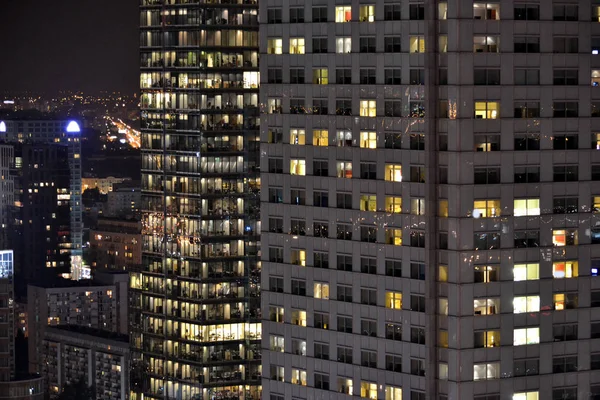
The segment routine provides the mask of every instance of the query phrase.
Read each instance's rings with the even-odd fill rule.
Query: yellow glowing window
[[[528,328],[514,329],[513,342],[514,346],[526,345],[535,344],[539,344],[540,338],[539,327],[531,327],[533,328]]]
[[[531,216],[540,215],[540,203],[539,199],[514,199],[514,209],[513,214],[515,217],[520,216]]]
[[[410,52],[413,53],[424,53],[425,51],[425,41],[424,36],[410,36],[409,40],[410,46]]]
[[[474,315],[492,315],[500,313],[500,298],[484,298],[482,299],[473,299],[474,309]]]
[[[375,20],[375,6],[373,5],[361,5],[360,7],[360,11],[359,18],[361,22],[374,22]]]
[[[351,20],[351,6],[337,6],[335,9],[335,22],[337,23],[341,23],[350,22]]]
[[[438,280],[441,282],[447,282],[448,280],[448,266],[444,265],[440,265],[438,268]]]
[[[535,280],[539,280],[539,264],[535,263],[536,264],[515,264],[513,268],[514,276],[514,281]]]
[[[329,299],[329,284],[325,283],[314,283],[314,298],[322,299],[327,300]]]
[[[438,38],[438,46],[439,52],[446,53],[447,51],[448,40],[448,36],[446,35],[440,35]]]
[[[305,160],[297,159],[291,159],[290,162],[290,174],[293,175],[299,175],[304,176],[306,173],[306,164]]]
[[[374,100],[361,100],[360,103],[360,116],[363,117],[376,117],[376,101]]]
[[[387,291],[386,294],[386,308],[395,309],[401,309],[402,307],[402,293],[400,292],[395,292]]]
[[[268,39],[268,54],[282,54],[282,39],[280,38],[270,38],[272,39]]]
[[[600,211],[600,196],[595,196],[593,197],[592,198],[592,212],[595,213],[599,213]]]
[[[290,129],[290,144],[295,145],[305,145],[305,130],[301,129]]]
[[[385,180],[388,181],[398,182],[402,182],[402,168],[401,164],[386,164],[385,167]]]
[[[289,53],[292,54],[305,54],[305,38],[290,38],[290,46]]]
[[[578,261],[564,261],[560,262],[553,262],[553,277],[558,279],[565,278],[569,278],[578,277]]]
[[[496,347],[500,346],[500,331],[492,330],[488,330],[490,331],[475,332],[475,347],[482,347],[489,348]]]
[[[313,146],[328,146],[328,130],[313,130]]]
[[[365,398],[375,400],[377,400],[377,384],[372,382],[361,381],[361,398]]]
[[[400,197],[390,196],[386,196],[385,205],[386,211],[390,213],[401,213],[402,211],[402,198]]]
[[[337,177],[340,178],[348,178],[348,179],[352,178],[352,163],[350,162],[337,162]]]
[[[306,311],[302,310],[293,310],[292,313],[291,323],[294,325],[297,325],[305,327],[306,325]]]
[[[565,310],[566,297],[564,293],[559,293],[561,294],[555,294],[553,295],[554,309],[557,310]]]
[[[499,102],[475,102],[475,119],[495,119],[499,118],[499,109],[500,105]]]
[[[447,298],[439,298],[438,301],[438,306],[439,314],[442,315],[448,315],[448,309],[449,303]]]
[[[533,391],[531,392],[527,392],[515,393],[512,398],[512,400],[539,400],[539,392],[537,391]]]
[[[313,78],[312,82],[313,84],[326,85],[328,84],[328,69],[326,68],[319,68],[317,69],[313,69]]]
[[[360,202],[360,210],[363,211],[376,211],[377,206],[376,205],[376,195],[361,195]]]
[[[400,387],[386,386],[385,391],[385,400],[402,400],[402,388]]]
[[[578,245],[578,234],[577,229],[565,229],[561,230],[553,230],[553,245],[558,247],[574,245]]]
[[[439,200],[438,207],[438,215],[441,217],[448,217],[449,213],[448,204],[448,200],[444,199],[443,200]]]
[[[439,332],[438,330],[438,346],[442,348],[448,348],[449,342],[449,336],[448,331],[444,330],[440,330]]]
[[[514,311],[515,314],[530,312],[540,312],[540,296],[521,296],[519,297],[515,297],[513,301]]]
[[[473,218],[480,218],[496,217],[500,216],[500,200],[475,200],[473,207]]]
[[[363,148],[375,149],[377,146],[377,136],[376,132],[372,132],[362,131],[360,133],[360,147]]]
[[[402,244],[402,230],[399,228],[385,228],[386,244],[389,244],[397,246],[401,246]]]
[[[592,21],[596,22],[600,22],[600,6],[598,5],[594,5],[592,8]]]
[[[295,265],[306,266],[306,250],[292,249],[290,255],[291,253],[291,263]]]
[[[297,385],[306,386],[307,382],[306,375],[306,371],[304,370],[296,369],[292,369],[291,383]]]

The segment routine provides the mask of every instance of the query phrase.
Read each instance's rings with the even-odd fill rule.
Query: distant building
[[[20,330],[25,337],[27,337],[29,332],[28,328],[27,305],[25,302],[19,302],[15,301],[14,305],[14,309],[15,327],[14,325],[15,337]]]
[[[136,220],[126,220],[107,218],[99,218],[95,229],[90,230],[90,243],[91,263],[92,267],[100,268],[125,270],[130,271],[132,267],[141,265],[141,223]]]
[[[45,400],[44,385],[44,378],[37,375],[31,375],[10,381],[0,382],[0,400]]]
[[[0,249],[9,248],[9,231],[11,227],[14,210],[14,198],[15,194],[14,177],[12,171],[14,164],[14,148],[10,145],[0,145]],[[0,135],[2,134],[0,129]]]
[[[57,327],[47,327],[43,339],[42,353],[40,359],[40,369],[46,381],[47,392],[51,399],[56,398],[58,394],[65,385],[83,380],[89,386],[95,389],[97,399],[108,400],[125,400],[129,398],[129,373],[130,361],[127,335],[113,333],[77,326],[61,326]]]
[[[113,190],[113,185],[123,183],[131,178],[121,178],[109,176],[104,178],[90,177],[82,178],[82,191],[89,189],[97,188],[101,194],[107,194]]]
[[[47,326],[71,325],[84,326],[124,334],[128,334],[128,300],[127,296],[128,280],[128,273],[109,271],[95,271],[95,276],[93,280],[74,281],[63,279],[57,279],[28,287],[29,364],[29,370],[33,373],[39,372],[39,356],[44,333]]]
[[[139,212],[141,203],[141,190],[139,184],[135,186],[131,186],[124,184],[115,184],[112,191],[107,194],[107,201],[103,211],[103,215],[109,217],[129,217],[129,218],[137,216]]]
[[[61,253],[70,260],[70,272],[73,279],[79,279],[82,275],[82,228],[81,173],[81,144],[80,139],[81,131],[79,123],[75,121],[53,119],[45,114],[44,119],[38,116],[28,119],[27,115],[16,114],[0,122],[0,139],[9,144],[19,143],[23,145],[22,149],[28,151],[28,145],[38,149],[37,154],[32,148],[32,153],[24,153],[24,159],[19,160],[19,156],[15,155],[15,167],[23,166],[20,173],[27,175],[33,169],[32,173],[37,174],[44,186],[38,186],[38,192],[42,187],[47,188],[46,183],[52,188],[52,177],[45,172],[41,172],[44,163],[51,163],[55,161],[50,154],[50,146],[43,150],[37,146],[44,145],[51,146],[62,145],[66,150],[66,163],[64,167],[68,172],[68,179],[67,193],[62,193],[62,201],[69,201],[69,229],[68,246],[64,247]],[[36,187],[32,187],[33,195]],[[31,167],[28,161],[32,162]]]

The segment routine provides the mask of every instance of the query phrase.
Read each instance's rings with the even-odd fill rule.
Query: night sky
[[[139,84],[138,69],[139,17],[137,0],[1,0],[0,5],[0,92],[26,90],[53,94],[60,90],[81,90],[89,94],[96,94],[101,91],[120,91],[131,95],[137,92]]]

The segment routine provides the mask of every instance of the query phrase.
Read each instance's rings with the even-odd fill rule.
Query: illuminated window
[[[484,298],[482,299],[473,299],[474,309],[474,315],[492,315],[500,313],[500,298]]]
[[[353,381],[352,379],[342,378],[338,378],[338,392],[343,394],[352,395],[353,393]],[[340,349],[338,346],[338,354],[340,353],[339,349]],[[339,354],[337,358],[340,358]]]
[[[600,150],[600,133],[592,133],[592,139],[591,148],[596,150]]]
[[[485,283],[494,282],[499,280],[499,271],[498,266],[482,265],[474,266],[474,283]]]
[[[350,162],[337,162],[337,177],[340,178],[348,178],[348,179],[352,178],[352,163]]]
[[[411,199],[411,206],[410,213],[413,215],[425,215],[425,199],[423,198],[415,198]]]
[[[268,49],[267,53],[270,54],[282,54],[282,39],[280,38],[270,38],[272,39],[268,39]]]
[[[283,307],[275,307],[271,306],[270,308],[269,306],[269,320],[273,322],[278,322],[283,323],[284,321],[284,311]]]
[[[448,266],[444,265],[440,265],[438,268],[438,281],[443,282],[447,282],[448,280]]]
[[[578,261],[563,261],[559,262],[553,262],[553,277],[558,279],[565,278],[569,278],[578,277]]]
[[[473,380],[475,381],[479,380],[498,379],[500,378],[500,363],[496,362],[497,363],[490,363],[474,364],[473,368],[474,374]]]
[[[400,387],[386,386],[385,391],[385,400],[402,400],[402,388]]]
[[[474,19],[489,20],[500,20],[500,5],[496,3],[473,3],[473,9]]]
[[[558,293],[553,295],[554,309],[558,311],[569,309],[576,309],[578,306],[578,293]]]
[[[300,310],[292,310],[292,315],[291,322],[293,325],[297,325],[305,327],[306,325],[306,311]]]
[[[284,337],[281,336],[271,335],[269,339],[270,343],[270,349],[271,351],[280,352],[284,352]]]
[[[352,50],[351,43],[352,42],[351,37],[337,37],[336,40],[336,53],[341,54],[347,53],[351,53]]]
[[[539,393],[540,392],[537,391],[533,392],[527,392],[515,393],[512,398],[512,400],[539,400]]]
[[[514,276],[514,281],[535,280],[539,280],[539,263],[533,264],[515,264],[513,268]]]
[[[448,52],[447,51],[448,43],[448,36],[446,35],[440,35],[438,38],[438,46],[439,52],[444,53]]]
[[[513,214],[515,217],[522,216],[531,216],[540,215],[540,203],[539,199],[514,199],[514,209]]]
[[[316,282],[318,283],[314,283],[314,298],[322,299],[327,300],[329,299],[329,284],[325,283],[320,283]]]
[[[377,384],[372,382],[361,381],[361,398],[369,398],[367,399],[377,400]]]
[[[440,315],[448,315],[448,304],[449,306],[448,299],[446,298],[439,298],[438,310]]]
[[[494,102],[477,101],[475,104],[475,119],[495,119],[499,118],[499,112],[500,106],[499,102]]]
[[[376,208],[377,208],[376,203],[376,195],[361,195],[360,202],[360,210],[363,211],[377,211]]]
[[[361,5],[360,8],[359,20],[362,22],[374,22],[375,20],[375,6],[373,5]]]
[[[360,147],[363,148],[375,149],[377,146],[377,136],[376,132],[372,132],[362,131],[360,133]]]
[[[473,36],[473,52],[490,52],[495,53],[499,52],[499,36]]]
[[[293,175],[299,175],[303,176],[306,175],[306,165],[305,160],[297,159],[291,159],[290,162],[290,174]]]
[[[385,228],[385,243],[397,246],[401,246],[402,244],[402,229],[398,228]]]
[[[553,230],[553,245],[558,247],[574,245],[578,245],[578,233],[577,229],[564,229],[560,230]]]
[[[474,348],[489,348],[496,347],[500,346],[500,331],[494,330],[489,330],[487,331],[478,331],[474,332]]]
[[[307,382],[306,377],[306,371],[304,370],[296,369],[292,368],[291,383],[294,384],[298,384],[296,385],[306,386]]]
[[[400,197],[390,196],[386,196],[385,203],[385,208],[387,212],[392,213],[401,213],[402,211],[402,198]]]
[[[360,116],[363,117],[376,117],[376,101],[374,100],[361,100],[360,103]]]
[[[305,38],[290,38],[290,48],[289,53],[292,54],[305,54]]]
[[[448,217],[449,210],[448,205],[448,200],[444,199],[438,201],[438,216],[443,217]]]
[[[592,21],[596,22],[600,22],[600,5],[594,5],[592,8]]]
[[[301,129],[290,129],[290,144],[295,145],[305,145],[305,130]]]
[[[425,51],[425,41],[424,36],[410,36],[409,40],[410,46],[410,52],[413,53],[424,53]]]
[[[447,330],[439,330],[438,333],[438,346],[442,348],[448,348],[449,342],[449,335]]]
[[[398,309],[398,310],[402,309],[402,293],[400,292],[395,292],[387,291],[386,294],[386,308],[394,309]]]
[[[448,380],[448,364],[446,363],[439,363],[438,366],[438,376],[440,380]]]
[[[386,164],[385,167],[385,180],[388,181],[398,182],[402,182],[402,168],[401,164]]]
[[[351,6],[337,6],[335,9],[335,22],[338,23],[350,22],[351,20]]]
[[[304,250],[296,249],[292,249],[290,255],[290,260],[291,264],[295,265],[306,266],[306,251]]]
[[[501,213],[500,200],[475,200],[473,207],[473,217],[478,218],[499,217]]]
[[[313,146],[328,146],[328,130],[313,130]]]
[[[352,146],[353,143],[352,138],[352,131],[341,130],[337,132],[337,145],[341,147],[348,147]]]
[[[513,344],[515,346],[527,345],[534,344],[539,344],[540,340],[539,327],[534,327],[530,328],[526,328],[514,329]]]
[[[515,297],[513,301],[514,309],[514,313],[516,314],[530,312],[540,312],[540,296],[523,296],[521,297]]]
[[[313,84],[326,85],[328,84],[328,69],[326,68],[319,68],[317,69],[313,69],[313,78],[312,82]]]

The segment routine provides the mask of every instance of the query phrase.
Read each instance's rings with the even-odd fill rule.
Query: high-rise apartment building
[[[386,400],[459,399],[493,400],[600,399],[600,238],[600,23],[600,3],[588,1],[368,1],[286,0],[260,2],[261,112],[263,375],[263,397],[269,400],[360,397]]]
[[[193,0],[141,0],[141,36],[142,268],[131,276],[133,316],[131,337],[134,399],[213,399],[218,398],[259,399],[261,394],[259,277],[260,271],[258,235],[260,231],[259,219],[258,126],[258,6],[255,0],[242,0],[201,2]]]

